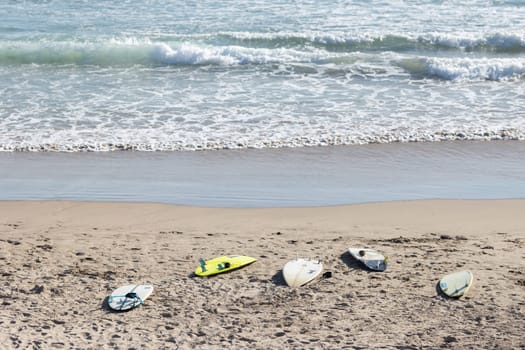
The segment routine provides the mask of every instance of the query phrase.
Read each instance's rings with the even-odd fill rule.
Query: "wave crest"
[[[438,32],[422,33],[348,33],[344,32],[326,33],[313,32],[309,33],[297,33],[289,32],[267,33],[223,32],[215,35],[203,35],[191,36],[191,38],[213,42],[219,40],[224,43],[254,47],[264,46],[269,47],[306,47],[311,46],[336,51],[358,51],[363,50],[400,52],[417,49],[425,49],[438,50],[444,48],[471,51],[508,52],[513,53],[525,52],[525,33],[521,32],[466,33],[442,33]]]
[[[180,35],[159,36],[155,38],[99,38],[94,41],[60,37],[22,38],[18,40],[0,41],[0,65],[4,64],[109,65],[140,65],[157,64],[210,65],[257,64],[291,62],[317,61],[322,62],[335,56],[352,53],[381,52],[402,52],[424,50],[437,51],[445,49],[450,50],[490,52],[525,53],[525,33],[488,33],[484,34],[416,33],[363,33],[359,34],[339,32],[331,33],[290,33],[286,32],[272,33],[221,32],[210,34]]]
[[[495,59],[445,58],[414,58],[412,59],[403,59],[398,62],[398,65],[413,75],[425,77],[436,77],[440,79],[455,81],[467,80],[471,81],[482,80],[500,81],[502,80],[523,79],[525,76],[525,64],[524,60],[508,58]]]

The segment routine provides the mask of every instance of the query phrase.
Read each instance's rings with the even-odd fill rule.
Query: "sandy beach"
[[[43,201],[0,201],[0,251],[2,283],[0,289],[3,311],[0,315],[0,345],[6,348],[70,348],[247,349],[291,349],[440,348],[505,349],[525,347],[525,220],[525,200],[451,201],[450,200],[381,203],[317,208],[235,209],[204,208],[142,203],[114,203]],[[298,289],[292,289],[285,285],[281,272],[283,264],[296,257],[320,258],[332,278],[318,279]],[[118,286],[129,284],[154,284],[155,290],[142,306],[126,313],[113,313],[107,307],[104,300]],[[258,259],[255,263],[237,271],[205,279],[192,276],[200,258],[210,258],[225,254],[249,255]],[[472,270],[475,277],[474,285],[466,296],[458,300],[447,299],[437,292],[436,285],[442,275],[464,269]],[[377,248],[389,257],[386,273],[368,272],[345,252],[350,245]]]
[[[0,304],[0,349],[250,349],[525,349],[525,36],[525,1],[258,1],[246,3],[231,1],[11,1],[0,1]],[[325,270],[297,289],[283,269],[287,262],[301,258],[319,260]],[[226,255],[247,256],[248,266],[207,278],[195,276],[196,267],[225,270],[235,263],[212,259]],[[371,272],[358,258],[367,248],[388,256],[387,271]],[[129,298],[128,285],[147,285],[148,297]],[[138,306],[126,312],[115,312],[111,306],[120,298]],[[448,279],[455,272],[473,279],[473,285],[456,284]],[[448,299],[445,293],[469,289],[460,299]],[[447,275],[449,289],[442,293],[440,280]],[[374,267],[387,265],[381,254]]]

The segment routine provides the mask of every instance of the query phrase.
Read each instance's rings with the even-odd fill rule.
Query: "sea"
[[[0,0],[0,174],[0,199],[85,199],[165,201],[183,204],[240,206],[325,205],[376,200],[447,197],[525,197],[525,2],[521,0],[404,0],[378,1],[350,0],[321,1],[317,0],[188,1],[166,0]],[[343,190],[370,178],[370,174],[398,174],[400,181],[426,185],[420,192],[382,186],[397,180],[373,177],[368,195]],[[422,168],[445,172],[444,188],[464,177],[469,192],[435,191],[436,183],[425,184],[432,172],[413,178]],[[228,189],[250,178],[242,192],[225,190],[223,182],[209,187],[211,179],[228,178],[228,168],[239,176]],[[476,175],[487,174],[486,182],[468,184],[464,164]],[[89,171],[104,168],[105,164],[120,164],[125,173]],[[295,171],[271,174],[294,163]],[[457,159],[452,170],[443,165],[449,158]],[[497,185],[501,181],[514,184],[511,190]],[[308,189],[325,189],[309,196]],[[177,197],[183,191],[194,196]],[[305,162],[314,168],[302,168]]]

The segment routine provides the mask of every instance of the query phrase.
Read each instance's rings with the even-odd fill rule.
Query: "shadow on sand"
[[[353,258],[350,253],[347,251],[340,255],[341,260],[351,269],[357,269],[367,271],[371,272],[370,271],[370,270],[360,262]]]
[[[279,271],[273,275],[271,279],[274,284],[280,286],[287,286],[287,284],[285,280],[283,275],[282,270]]]

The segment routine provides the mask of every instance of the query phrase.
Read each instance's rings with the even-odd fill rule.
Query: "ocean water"
[[[293,147],[422,141],[468,140],[525,140],[525,2],[516,0],[455,0],[329,1],[309,0],[195,1],[144,0],[5,0],[0,3],[0,151],[108,151],[117,150],[166,151]]]
[[[321,206],[383,201],[429,199],[484,199],[525,198],[525,142],[506,141],[498,142],[460,142],[407,143],[277,149],[263,149],[187,152],[0,152],[0,200],[64,200],[160,202],[186,205],[228,207],[276,207]]]

